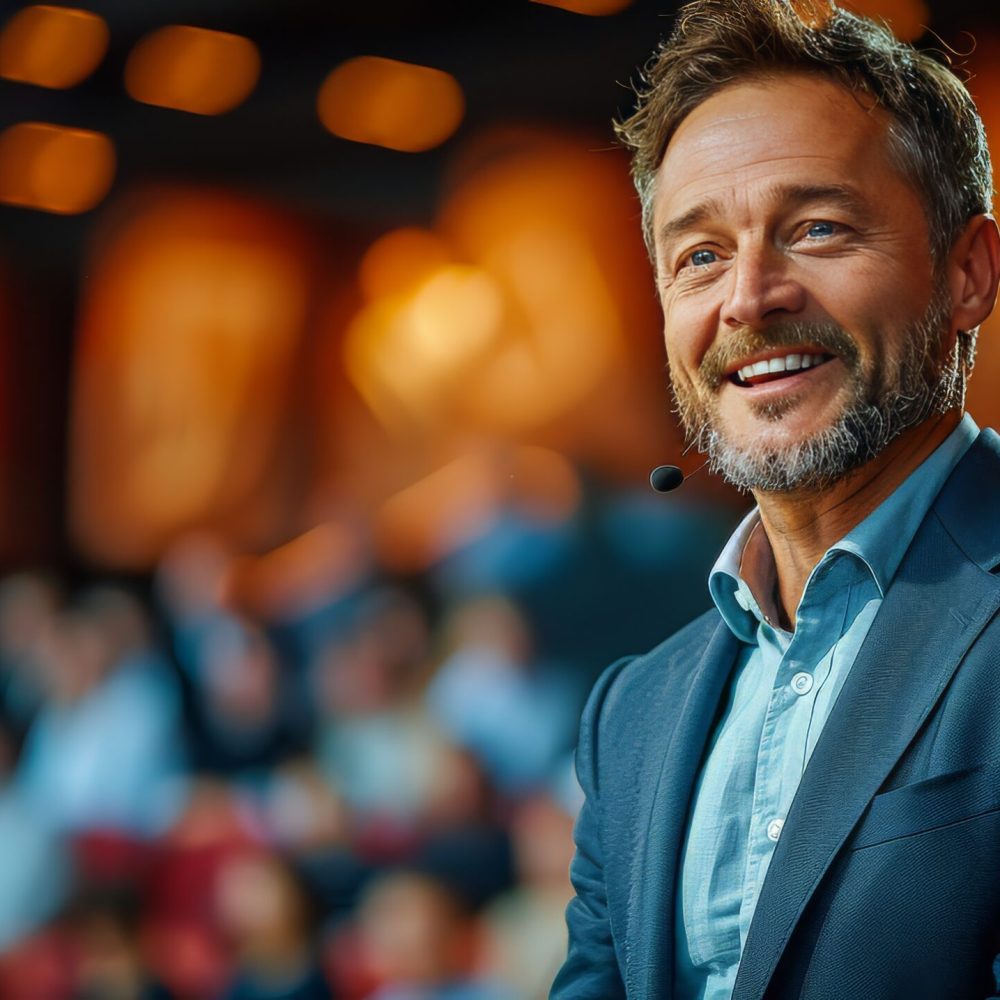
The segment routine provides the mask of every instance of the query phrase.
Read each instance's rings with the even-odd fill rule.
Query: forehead
[[[743,199],[768,185],[801,184],[848,186],[877,200],[899,187],[913,197],[914,191],[890,157],[888,114],[833,81],[815,75],[790,75],[729,85],[703,102],[683,120],[669,143],[657,173],[654,195],[655,226],[703,198]]]

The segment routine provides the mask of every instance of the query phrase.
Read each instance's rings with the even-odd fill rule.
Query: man
[[[983,997],[994,990],[993,962],[1000,945],[1000,440],[961,414],[979,326],[993,308],[1000,274],[1000,238],[990,213],[992,185],[983,127],[966,90],[947,68],[895,40],[881,27],[815,0],[694,0],[649,69],[648,88],[620,133],[631,149],[663,311],[672,385],[683,427],[718,472],[753,494],[758,504],[733,535],[710,576],[714,608],[646,656],[614,664],[598,683],[583,717],[577,767],[587,798],[577,824],[568,958],[553,987],[554,998],[798,998],[899,1000]]]

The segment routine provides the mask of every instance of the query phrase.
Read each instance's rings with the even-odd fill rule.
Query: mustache
[[[834,323],[788,321],[761,329],[740,328],[713,343],[706,353],[699,367],[699,373],[704,383],[713,390],[717,389],[727,377],[727,370],[748,355],[764,349],[810,344],[839,357],[849,368],[856,369],[860,362],[860,352],[852,337]]]

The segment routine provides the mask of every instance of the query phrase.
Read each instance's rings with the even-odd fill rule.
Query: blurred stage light
[[[366,251],[359,268],[359,282],[365,298],[369,301],[409,293],[434,271],[450,262],[451,253],[444,241],[434,233],[416,228],[409,227],[391,231],[379,239]]]
[[[619,199],[619,164],[567,142],[539,137],[497,136],[495,149],[485,138],[480,165],[452,192],[442,212],[439,225],[460,259],[480,262],[505,294],[503,332],[493,340],[487,363],[476,366],[456,388],[456,408],[477,424],[510,433],[540,426],[582,404],[621,363],[623,330],[622,297],[614,293],[612,247],[629,239],[625,222],[612,217]]]
[[[308,277],[296,228],[263,206],[220,194],[179,192],[156,195],[120,214],[114,228],[99,241],[100,253],[85,266],[88,280],[80,311],[71,426],[70,516],[77,545],[104,564],[148,568],[175,533],[196,526],[224,527],[228,537],[255,545],[275,531],[286,484],[272,473],[307,311]]]
[[[435,269],[407,295],[391,296],[374,302],[360,312],[348,329],[345,341],[345,366],[353,382],[373,410],[389,425],[400,415],[405,423],[417,416],[437,415],[441,406],[446,406],[453,388],[488,357],[488,353],[499,331],[504,307],[503,293],[488,273],[478,267],[450,264]],[[409,416],[399,414],[400,405]]]
[[[931,20],[931,13],[925,0],[842,0],[842,5],[848,9],[876,20],[885,21],[896,36],[905,41],[915,41],[923,35]]]
[[[235,34],[187,26],[173,25],[158,30],[139,41],[129,56],[125,68],[125,86],[131,97],[140,102],[202,115],[216,115],[232,110],[247,98],[257,83],[261,66],[258,50],[251,40]]]
[[[102,133],[35,122],[13,125],[0,134],[0,202],[61,214],[74,214],[86,211],[100,202],[109,191],[115,172],[116,159],[112,141]]]
[[[439,234],[404,229],[387,235],[373,245],[361,264],[361,283],[368,301],[349,326],[344,343],[345,371],[384,427],[406,434],[415,426],[469,426],[504,434],[525,432],[569,413],[594,394],[601,382],[623,363],[623,317],[620,311],[613,248],[627,240],[627,187],[619,174],[620,165],[565,142],[515,135],[485,152],[483,164],[452,193],[442,213]],[[632,283],[646,277],[633,269]],[[612,218],[621,204],[620,221]]]
[[[603,16],[617,13],[629,7],[634,0],[532,0],[532,2],[559,8],[576,13],[593,16]]]
[[[374,56],[360,56],[347,61],[332,71],[323,83],[318,96],[317,109],[321,122],[333,134],[346,139],[408,152],[424,151],[442,143],[456,131],[464,114],[464,98],[460,85],[450,74],[437,69]]]
[[[57,89],[72,87],[88,77],[100,63],[108,47],[109,33],[106,23],[101,17],[91,12],[72,8],[39,5],[24,8],[9,20],[0,36],[0,76],[11,80]]]
[[[419,353],[435,367],[456,368],[469,359],[481,355],[499,331],[504,306],[502,292],[489,274],[478,268],[462,265],[450,265],[432,274],[419,288],[413,297],[410,309],[410,332]]]

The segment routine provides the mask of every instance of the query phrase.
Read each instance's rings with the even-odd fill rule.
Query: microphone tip
[[[651,487],[657,492],[662,493],[670,492],[680,486],[685,477],[681,469],[673,465],[661,465],[651,471],[649,479]]]

